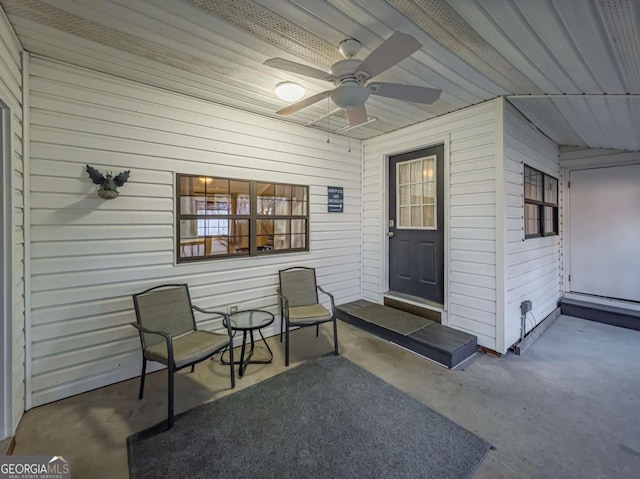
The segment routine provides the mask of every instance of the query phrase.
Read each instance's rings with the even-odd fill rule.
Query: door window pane
[[[406,206],[410,204],[410,186],[406,185],[404,186],[399,186],[400,190],[399,205],[402,206]]]
[[[404,163],[400,164],[399,169],[398,180],[399,184],[406,184],[410,183],[410,171],[409,164],[407,163]]]
[[[435,181],[435,158],[429,158],[424,160],[423,161],[423,181],[429,181],[427,182]]]
[[[411,209],[411,226],[414,227],[418,227],[422,226],[422,207],[420,206],[412,206]]]
[[[400,227],[410,227],[411,225],[410,207],[402,207],[398,210],[400,210],[398,225]]]
[[[436,220],[435,216],[437,199],[436,172],[435,157],[428,157],[397,163],[397,175],[398,183],[396,187],[397,216],[399,228],[436,228]]]
[[[435,204],[435,198],[436,189],[435,182],[427,182],[429,183],[424,183],[423,188],[423,201],[422,199],[423,204]]]
[[[419,184],[413,184],[410,186],[411,190],[411,205],[421,205],[423,202],[422,185],[421,183]]]
[[[424,206],[423,207],[423,226],[428,227],[435,227],[435,207],[432,205],[426,205]]]

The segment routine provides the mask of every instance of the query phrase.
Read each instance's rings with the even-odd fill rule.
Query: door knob
[[[387,236],[390,238],[394,236],[394,232],[389,232],[388,231]]]

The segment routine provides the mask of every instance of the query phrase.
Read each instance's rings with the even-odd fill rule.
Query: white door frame
[[[379,234],[382,246],[382,271],[380,288],[382,295],[389,292],[389,238],[387,234],[388,230],[389,214],[389,157],[413,151],[444,144],[444,262],[444,309],[441,313],[441,321],[442,325],[448,325],[449,283],[449,274],[450,266],[449,262],[450,238],[450,148],[451,138],[449,132],[448,134],[423,137],[418,141],[405,146],[401,149],[381,154],[379,160],[384,169],[383,176],[383,219],[381,230]]]
[[[2,178],[0,186],[0,208],[2,219],[2,233],[0,237],[0,245],[2,249],[2,258],[0,276],[0,307],[2,314],[0,348],[0,357],[2,361],[0,368],[0,398],[2,402],[2,409],[0,413],[0,440],[10,436],[13,432],[12,350],[13,286],[12,276],[13,262],[13,206],[12,199],[14,187],[13,182],[13,164],[11,150],[11,111],[7,105],[0,100],[0,122],[1,146],[0,150],[2,173]]]

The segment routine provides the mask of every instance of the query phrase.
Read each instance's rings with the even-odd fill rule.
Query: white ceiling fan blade
[[[367,84],[367,88],[371,94],[407,101],[426,104],[432,104],[441,96],[441,90],[431,88],[409,85],[391,83],[375,82]]]
[[[320,101],[323,99],[328,97],[331,92],[330,90],[311,96],[298,102],[288,106],[276,112],[277,114],[282,115],[288,115],[296,112],[304,108]]]
[[[372,78],[398,63],[420,49],[422,46],[413,36],[399,32],[395,33],[374,50],[374,51],[365,58],[356,70],[356,73],[362,72],[368,75],[368,78]]]
[[[264,65],[277,69],[310,77],[328,81],[333,81],[337,79],[329,73],[315,68],[281,58],[273,58],[265,61]]]
[[[345,110],[349,121],[350,126],[353,127],[361,124],[367,122],[368,118],[366,109],[364,105],[351,109]]]

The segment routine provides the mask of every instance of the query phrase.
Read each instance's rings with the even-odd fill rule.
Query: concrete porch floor
[[[509,355],[500,359],[478,353],[455,371],[449,370],[340,321],[339,332],[342,355],[492,443],[494,447],[473,478],[637,478],[640,465],[640,332],[563,316],[521,357]],[[126,436],[166,419],[166,374],[162,371],[148,375],[144,400],[137,401],[138,379],[130,380],[33,409],[25,414],[17,431],[15,455],[62,455],[71,460],[73,478],[128,478]],[[185,370],[176,376],[176,411],[181,412],[229,394],[228,368],[220,365],[217,360],[200,363],[193,374]],[[331,351],[331,338],[328,327],[315,340],[314,327],[296,332],[292,339],[292,368],[302,361]],[[272,365],[249,365],[246,376],[237,380],[236,391],[284,371],[283,348],[274,336],[268,340],[275,356]]]

